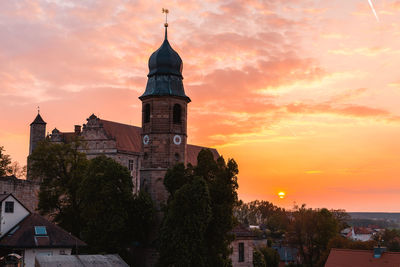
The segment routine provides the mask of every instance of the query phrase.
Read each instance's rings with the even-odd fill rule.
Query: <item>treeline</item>
[[[382,219],[376,220],[370,219],[352,218],[347,221],[350,226],[361,227],[366,227],[375,226],[382,229],[389,228],[398,228],[399,226],[399,224],[394,222]]]
[[[324,266],[326,260],[329,254],[331,248],[340,248],[372,250],[374,246],[379,244],[387,247],[389,251],[400,251],[400,230],[393,229],[391,230],[387,229],[380,234],[376,234],[373,240],[365,242],[349,240],[340,235],[340,231],[350,226],[351,218],[344,210],[312,209],[305,206],[295,206],[292,210],[288,210],[278,207],[267,201],[254,201],[247,203],[242,203],[233,211],[239,222],[246,225],[252,225],[259,226],[259,229],[253,229],[260,239],[267,239],[267,245],[258,247],[254,255],[254,266],[278,266],[276,255],[271,247],[274,244],[297,248],[299,254],[302,262],[302,266]]]

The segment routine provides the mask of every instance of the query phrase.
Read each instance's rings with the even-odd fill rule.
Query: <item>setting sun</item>
[[[286,193],[284,192],[279,192],[278,195],[280,199],[284,199],[286,195]]]

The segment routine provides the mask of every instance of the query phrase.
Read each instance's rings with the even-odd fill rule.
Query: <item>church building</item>
[[[148,61],[149,71],[147,84],[143,94],[139,98],[142,103],[142,123],[141,127],[129,125],[102,119],[92,114],[83,125],[75,125],[73,132],[62,132],[55,128],[49,136],[51,142],[68,143],[79,137],[85,141],[85,145],[81,149],[90,159],[103,154],[115,160],[128,168],[131,173],[135,193],[142,189],[150,193],[155,203],[159,204],[166,201],[168,196],[164,186],[163,181],[167,169],[178,163],[197,165],[197,154],[205,147],[187,144],[187,122],[188,104],[192,101],[185,93],[182,73],[183,63],[178,53],[173,50],[167,38],[167,23],[165,23],[165,37],[161,47],[152,54]],[[30,126],[30,155],[39,141],[45,139],[46,133],[46,123],[39,113]],[[210,149],[216,158],[219,155],[216,149]]]

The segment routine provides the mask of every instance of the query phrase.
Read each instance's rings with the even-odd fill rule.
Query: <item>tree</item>
[[[237,180],[238,168],[237,163],[231,158],[226,164],[224,159],[220,157],[215,161],[211,151],[203,149],[198,155],[198,164],[194,169],[194,175],[201,176],[206,180],[210,192],[212,216],[206,232],[207,253],[209,261],[209,266],[231,266],[231,261],[229,255],[231,254],[230,243],[234,240],[234,236],[229,232],[233,229],[235,222],[233,211],[234,207],[238,204],[237,192],[238,186]]]
[[[204,180],[206,189],[209,193],[209,204],[211,213],[204,232],[199,229],[189,228],[197,233],[186,231],[181,233],[180,240],[192,240],[192,236],[202,236],[204,240],[202,248],[200,243],[193,243],[199,249],[191,258],[196,258],[197,253],[205,253],[206,266],[230,266],[231,262],[229,256],[231,252],[230,245],[234,238],[230,232],[233,228],[235,222],[233,214],[233,208],[238,204],[237,195],[237,187],[238,189],[237,179],[238,169],[235,160],[228,160],[227,164],[222,157],[215,160],[211,150],[202,150],[198,155],[198,165],[194,167],[188,166],[186,169],[183,164],[178,165],[169,170],[166,175],[164,181],[166,188],[170,194],[165,212],[163,226],[160,233],[161,237],[166,236],[172,237],[176,233],[180,231],[177,225],[181,225],[185,222],[190,224],[190,221],[186,221],[178,212],[174,213],[177,205],[184,205],[176,202],[176,195],[183,199],[191,199],[190,195],[183,197],[182,194],[193,194],[190,189],[193,181],[200,179]],[[166,242],[167,238],[161,238],[160,255],[164,255],[164,251],[172,251],[168,246],[174,247],[171,241]],[[168,223],[169,227],[164,227],[171,219],[171,217],[177,216],[176,220],[183,220],[179,224],[177,221],[175,225]],[[192,212],[197,209],[195,203],[190,202],[193,207]],[[204,216],[201,221],[206,222],[208,217]],[[184,253],[195,253],[191,249]],[[188,210],[190,213],[190,208],[185,206]]]
[[[12,169],[10,163],[11,165],[11,159],[9,155],[4,154],[4,150],[5,151],[3,146],[0,146],[0,177],[11,174],[12,173]]]
[[[264,266],[271,267],[278,267],[279,265],[280,259],[279,254],[275,249],[265,246],[258,248],[259,252],[262,254],[266,265]]]
[[[133,239],[133,229],[130,225],[130,213],[132,209],[134,198],[132,192],[133,187],[131,178],[129,172],[126,167],[122,166],[112,159],[102,155],[90,160],[86,170],[85,175],[79,186],[78,195],[80,202],[81,216],[84,226],[81,233],[82,238],[88,243],[91,248],[92,252],[102,252],[113,253],[117,252],[128,245]]]
[[[385,229],[383,233],[376,235],[375,240],[381,244],[387,247],[388,251],[396,252],[400,252],[400,230],[398,229]]]
[[[27,171],[27,167],[26,165],[22,167],[21,166],[18,162],[13,162],[10,167],[11,168],[10,175],[14,175],[16,177],[20,179],[25,179],[26,177]]]
[[[209,266],[207,263],[207,255],[205,235],[211,217],[210,198],[207,185],[203,178],[197,176],[177,190],[175,192],[172,199],[170,200],[161,231],[160,242],[160,266]]]
[[[297,246],[305,264],[312,267],[317,265],[321,256],[327,249],[328,242],[335,236],[338,235],[339,229],[339,222],[331,212],[326,209],[317,209],[315,210],[307,208],[303,205],[292,213],[292,221],[289,230],[289,240],[292,244]]]
[[[282,234],[288,229],[289,220],[285,209],[278,207],[267,201],[260,201],[256,200],[248,203],[242,203],[237,207],[235,209],[234,213],[239,222],[243,224],[249,224],[262,226],[262,230],[268,229],[268,232],[271,233],[272,237],[276,237],[281,238]]]
[[[264,257],[264,256],[259,250],[255,249],[253,253],[253,266],[256,267],[266,267],[266,263]]]
[[[40,143],[30,157],[30,174],[35,178],[42,181],[40,186],[38,210],[42,215],[47,215],[67,231],[79,237],[89,245],[88,252],[97,253],[103,252],[110,253],[120,252],[122,256],[130,258],[125,248],[131,246],[135,243],[145,243],[151,222],[154,216],[154,206],[149,195],[142,192],[133,197],[133,187],[131,178],[128,170],[110,158],[102,156],[89,160],[79,150],[83,144],[78,139],[68,144],[57,144],[46,141]]]
[[[41,181],[39,195],[38,211],[42,214],[50,217],[63,228],[75,235],[79,237],[82,229],[81,206],[81,200],[78,195],[78,191],[85,175],[87,166],[89,162],[84,154],[78,150],[81,144],[78,140],[68,144],[55,144],[46,140],[38,144],[34,152],[29,156],[30,168],[30,174],[32,178]]]

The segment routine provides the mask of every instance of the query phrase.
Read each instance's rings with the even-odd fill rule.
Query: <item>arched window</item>
[[[175,104],[173,107],[173,123],[178,124],[182,123],[181,122],[181,106],[179,104]]]
[[[150,104],[145,104],[144,109],[144,116],[143,114],[144,118],[143,119],[144,123],[146,123],[150,122]]]

